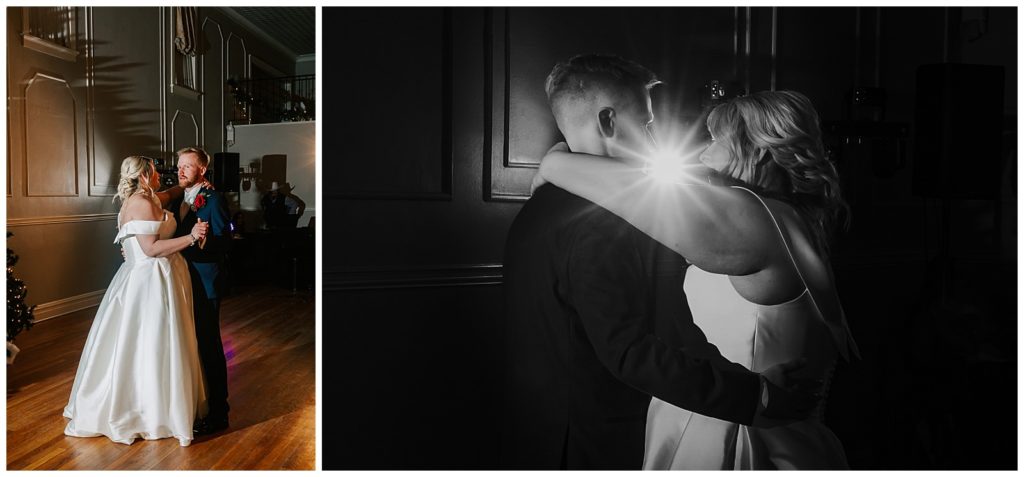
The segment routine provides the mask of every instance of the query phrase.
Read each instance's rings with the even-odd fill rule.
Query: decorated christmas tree
[[[18,260],[18,256],[8,247],[7,252],[7,356],[8,364],[12,363],[16,354],[19,350],[13,343],[14,338],[23,330],[30,329],[33,324],[33,311],[35,306],[28,306],[25,301],[27,293],[27,288],[23,281],[14,277],[14,266]],[[7,238],[11,237],[13,233],[7,232]]]

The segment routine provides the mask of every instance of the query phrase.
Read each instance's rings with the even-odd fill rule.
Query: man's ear
[[[599,132],[603,138],[611,138],[615,136],[615,129],[616,127],[615,122],[616,118],[614,109],[610,107],[604,107],[598,113],[598,122]]]

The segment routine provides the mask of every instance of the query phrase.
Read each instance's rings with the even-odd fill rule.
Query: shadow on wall
[[[130,155],[146,155],[164,161],[164,153],[161,149],[159,108],[148,106],[139,101],[139,95],[133,93],[139,89],[135,73],[151,65],[139,62],[122,62],[118,56],[91,56],[87,67],[93,72],[91,97],[87,101],[87,114],[93,115],[91,131],[96,162],[109,161],[111,167],[105,171],[99,167],[92,174],[103,174],[107,177],[95,177],[91,179],[97,184],[117,184],[121,159]],[[93,52],[96,47],[110,43],[92,40],[85,44],[86,51]],[[160,163],[158,167],[168,167],[167,163]],[[154,94],[155,100],[160,96]]]

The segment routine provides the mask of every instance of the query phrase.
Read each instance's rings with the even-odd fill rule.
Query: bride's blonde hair
[[[733,99],[713,109],[706,120],[709,132],[731,152],[731,161],[724,172],[735,178],[745,176],[747,184],[762,193],[790,203],[810,225],[815,244],[820,251],[827,254],[830,237],[836,227],[849,225],[849,207],[841,196],[838,172],[826,155],[821,133],[819,117],[810,100],[803,94],[792,91],[765,91]]]
[[[117,188],[117,195],[114,199],[119,199],[123,202],[137,192],[141,192],[147,195],[152,196],[154,192],[149,184],[148,180],[140,180],[143,175],[149,177],[156,172],[154,164],[152,159],[144,156],[129,156],[122,160],[120,171],[120,178]]]

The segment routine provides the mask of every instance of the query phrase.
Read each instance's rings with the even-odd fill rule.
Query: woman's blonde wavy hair
[[[120,199],[123,202],[137,192],[142,192],[152,197],[154,193],[147,180],[140,180],[142,175],[146,175],[148,177],[156,172],[153,159],[143,156],[129,156],[122,160],[120,171],[120,178],[117,187],[117,195],[114,200]]]
[[[831,236],[837,226],[849,226],[849,207],[842,198],[837,170],[827,158],[822,140],[818,115],[809,99],[801,93],[790,91],[765,91],[729,100],[713,109],[707,119],[708,129],[714,138],[730,151],[730,163],[723,172],[737,179],[741,177],[755,191],[791,204],[810,226],[816,247],[827,255]]]

